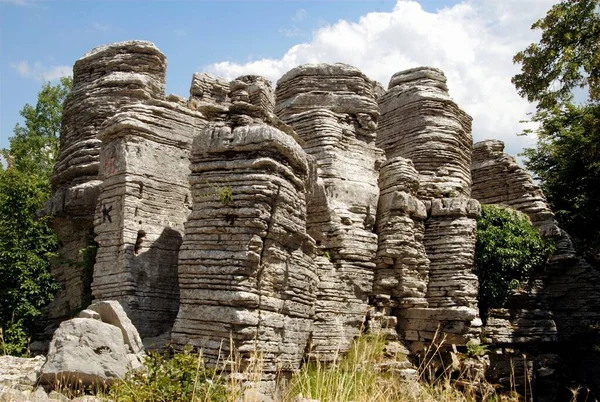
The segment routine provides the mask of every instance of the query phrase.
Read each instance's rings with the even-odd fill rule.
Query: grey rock
[[[109,384],[116,378],[121,378],[126,374],[128,362],[127,352],[121,331],[118,327],[89,318],[76,318],[63,322],[56,331],[52,340],[46,362],[42,368],[41,381],[55,386],[59,383],[64,386],[77,386],[81,384],[85,386],[96,384]]]
[[[99,313],[91,309],[85,309],[81,311],[77,314],[78,319],[79,318],[88,318],[100,320],[102,321],[101,317]]]
[[[39,356],[32,358],[22,358],[11,356],[0,356],[0,384],[7,386],[17,386],[34,387],[36,384],[40,375],[41,368],[47,359],[43,356]]]
[[[136,354],[144,351],[144,346],[137,330],[130,320],[119,302],[110,300],[112,301],[97,301],[88,307],[88,309],[97,312],[103,322],[116,326],[121,330],[125,344],[129,346],[130,352]]]
[[[378,169],[383,159],[383,152],[374,145],[379,114],[376,99],[376,84],[353,66],[339,64],[308,64],[297,67],[286,73],[277,83],[275,112],[281,120],[292,127],[301,139],[304,151],[316,160],[318,180],[308,199],[307,231],[316,241],[320,256],[316,259],[318,278],[317,297],[310,354],[322,360],[333,359],[337,353],[344,353],[349,349],[352,339],[359,334],[368,310],[368,298],[371,293],[378,237],[372,231],[376,215],[379,190],[377,184]]]

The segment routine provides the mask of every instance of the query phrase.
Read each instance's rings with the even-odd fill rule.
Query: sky
[[[57,82],[60,76],[71,75],[74,62],[91,49],[102,44],[134,39],[153,41],[168,58],[167,92],[188,97],[192,73],[204,71],[230,79],[249,73],[264,75],[275,84],[278,78],[297,65],[318,62],[344,62],[355,66],[387,88],[390,77],[397,71],[424,65],[441,68],[447,76],[450,95],[473,119],[473,141],[493,138],[503,140],[507,151],[514,155],[536,143],[532,136],[518,136],[534,106],[520,98],[510,80],[520,69],[511,61],[514,54],[540,38],[540,32],[529,29],[556,2],[551,0],[457,0],[273,1],[95,0],[0,0],[0,148],[5,147],[16,123],[22,121],[18,111],[27,103],[34,105],[43,81]]]

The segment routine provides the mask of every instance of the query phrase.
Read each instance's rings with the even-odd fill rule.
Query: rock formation
[[[429,68],[417,68],[396,73],[391,79],[388,92],[378,98],[381,116],[377,139],[377,145],[384,149],[390,162],[399,157],[411,159],[416,171],[412,193],[409,187],[400,190],[408,193],[410,198],[401,202],[413,202],[415,195],[424,206],[426,217],[422,211],[419,220],[424,220],[424,234],[420,236],[428,262],[423,261],[423,253],[419,255],[417,282],[418,296],[414,302],[404,299],[403,305],[397,307],[395,314],[399,319],[398,326],[403,338],[414,343],[416,349],[421,344],[432,340],[438,327],[450,335],[449,342],[461,344],[476,336],[481,323],[478,317],[477,302],[477,277],[472,273],[474,253],[476,218],[479,213],[479,203],[470,197],[471,189],[471,119],[449,98],[445,77],[440,70]],[[408,264],[400,261],[382,261],[377,270],[387,270],[390,265],[410,266],[416,263],[411,258]],[[389,179],[382,170],[383,185],[387,187]],[[381,235],[380,243],[386,239]]]
[[[391,338],[407,341],[413,352],[422,351],[437,333],[447,334],[446,344],[463,345],[479,336],[481,324],[477,307],[477,277],[472,273],[478,203],[500,203],[526,213],[542,234],[557,239],[559,250],[546,275],[531,282],[529,290],[512,294],[506,309],[490,310],[485,337],[496,345],[548,343],[575,338],[600,319],[599,274],[575,256],[567,235],[559,229],[543,196],[528,174],[503,152],[501,142],[487,141],[472,148],[471,119],[450,97],[443,72],[426,66],[399,72],[392,77],[387,91],[355,68],[344,64],[309,64],[293,68],[278,81],[275,92],[266,78],[248,74],[229,81],[203,73],[193,74],[189,99],[164,93],[166,57],[150,42],[133,41],[98,47],[75,62],[73,91],[65,104],[59,159],[52,178],[53,197],[47,205],[62,244],[60,261],[52,269],[64,288],[50,309],[50,333],[58,323],[86,305],[89,295],[100,301],[65,324],[85,338],[89,331],[108,331],[121,345],[115,356],[139,353],[145,343],[168,339],[176,346],[191,345],[203,348],[206,361],[217,366],[235,350],[247,367],[262,355],[266,380],[299,368],[305,358],[329,360],[348,350],[351,342],[362,330],[383,331]],[[80,250],[97,243],[96,261],[83,260]]]
[[[94,235],[93,228],[94,212],[97,206],[97,198],[101,191],[102,178],[99,174],[101,163],[100,157],[101,141],[97,136],[103,123],[126,105],[164,96],[166,58],[151,42],[131,41],[98,47],[85,55],[75,63],[73,70],[73,88],[64,105],[59,154],[52,178],[53,195],[46,208],[48,213],[53,215],[53,226],[62,245],[58,262],[53,264],[52,272],[62,286],[62,290],[50,306],[49,319],[55,324],[69,317],[72,312],[83,307],[89,294],[91,272],[86,269],[81,250],[92,244]],[[109,159],[104,159],[104,170],[114,169]]]
[[[46,361],[41,370],[40,381],[46,384],[79,387],[84,386],[108,384],[115,379],[123,378],[129,369],[140,367],[144,352],[140,347],[141,343],[138,332],[131,323],[118,301],[106,301],[91,305],[88,310],[83,310],[78,317],[62,322],[54,334]],[[98,314],[90,316],[90,311]]]
[[[180,308],[171,338],[176,345],[190,344],[203,348],[205,360],[213,364],[228,359],[233,345],[246,363],[263,354],[265,379],[279,371],[285,372],[298,369],[311,331],[317,279],[313,259],[315,252],[314,240],[306,233],[306,200],[312,184],[312,167],[308,157],[292,136],[265,122],[278,120],[272,115],[273,97],[270,85],[263,78],[246,76],[231,82],[231,104],[223,122],[212,123],[199,133],[194,142],[191,159],[192,212],[185,226],[185,234],[179,257]]]
[[[310,351],[322,359],[332,359],[339,353],[347,351],[353,338],[359,334],[365,319],[373,281],[374,259],[377,248],[377,236],[373,231],[379,190],[377,186],[378,169],[383,159],[383,152],[375,146],[378,112],[375,83],[354,67],[343,64],[309,64],[292,69],[277,82],[275,113],[285,122],[292,126],[302,141],[304,151],[315,159],[317,167],[317,184],[308,202],[307,231],[319,247],[319,255],[316,259],[318,278],[316,305]]]
[[[535,184],[529,172],[519,166],[515,159],[503,152],[504,144],[496,140],[485,140],[474,145],[472,172],[473,178],[473,196],[482,203],[505,205],[520,211],[527,215],[540,234],[556,244],[556,251],[544,271],[511,295],[505,309],[491,309],[485,328],[486,340],[494,345],[528,352],[533,371],[538,379],[557,369],[559,356],[573,373],[579,372],[579,381],[593,387],[599,388],[600,369],[598,365],[590,362],[590,351],[584,348],[594,342],[594,325],[600,322],[600,273],[576,255],[568,234],[559,228],[539,186]],[[502,373],[502,363],[507,368],[508,361],[516,357],[496,353],[496,372]],[[558,381],[553,377],[538,388],[543,389]]]

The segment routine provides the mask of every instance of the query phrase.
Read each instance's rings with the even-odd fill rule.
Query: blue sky
[[[97,45],[132,39],[151,40],[161,49],[168,59],[167,92],[187,96],[193,71],[207,71],[231,78],[246,72],[261,73],[274,81],[286,71],[298,64],[315,61],[342,61],[355,65],[385,85],[393,72],[417,65],[434,65],[444,69],[448,77],[451,94],[474,118],[474,138],[478,140],[493,136],[505,140],[511,151],[522,149],[524,142],[516,137],[518,121],[530,106],[518,98],[509,81],[516,70],[510,59],[514,53],[536,38],[528,27],[549,8],[550,0],[430,1],[400,1],[384,0],[360,1],[73,1],[0,0],[0,147],[6,147],[14,126],[20,119],[18,112],[26,102],[34,104],[43,79],[56,80],[60,75],[69,73],[74,61]]]

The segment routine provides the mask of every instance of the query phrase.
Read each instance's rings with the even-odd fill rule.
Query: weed
[[[482,345],[481,343],[472,339],[467,342],[466,347],[467,345],[467,355],[470,357],[479,357],[483,356],[488,353],[488,349],[487,345]]]

